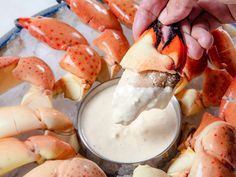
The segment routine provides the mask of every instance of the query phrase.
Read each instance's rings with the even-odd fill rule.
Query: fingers
[[[203,49],[209,49],[212,45],[214,41],[213,37],[209,31],[210,28],[208,22],[202,18],[200,16],[194,23],[192,27],[191,36],[197,40],[200,45]]]
[[[143,0],[140,5],[135,17],[133,27],[133,36],[135,40],[143,33],[146,29],[157,17],[161,11],[165,6],[167,4],[168,0]]]
[[[236,1],[234,0],[217,0],[220,2],[226,4],[236,4]]]
[[[183,20],[185,21],[181,22],[181,29],[185,43],[187,46],[188,52],[188,56],[191,58],[196,59],[200,59],[202,56],[204,52],[204,50],[195,38],[191,36],[191,28],[189,22],[187,20]]]
[[[219,20],[222,24],[229,23],[233,23],[235,20],[229,10],[227,5],[224,4],[219,2],[220,1],[214,1],[214,3],[212,3],[212,0],[199,0],[198,2],[199,6],[209,13],[210,14]]]
[[[180,21],[185,18],[189,15],[193,7],[196,3],[196,0],[169,0],[167,6],[164,8],[159,17],[159,20],[165,25],[169,25],[176,22]]]
[[[231,5],[227,5],[228,8],[230,12],[232,17],[233,17],[235,23],[236,21],[236,1],[235,4]]]

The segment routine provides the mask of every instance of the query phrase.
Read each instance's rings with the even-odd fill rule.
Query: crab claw
[[[121,66],[126,69],[121,78],[114,94],[113,101],[113,120],[117,123],[128,124],[135,120],[142,111],[156,108],[165,109],[174,93],[176,87],[181,79],[180,73],[185,63],[186,57],[186,53],[179,27],[175,24],[169,28],[169,35],[167,41],[161,44],[162,36],[163,38],[161,29],[163,26],[157,19],[144,33],[127,52],[121,62]],[[138,93],[127,102],[127,97],[131,95],[130,91]],[[152,94],[148,97],[145,90],[151,90]],[[142,101],[136,101],[144,99]]]
[[[106,29],[110,29],[121,30],[121,27],[118,21],[111,11],[107,9],[101,4],[95,0],[66,0],[67,4],[69,5],[71,9],[81,20],[83,22],[89,25],[93,28],[97,30],[102,32]]]
[[[64,57],[60,62],[60,66],[71,74],[68,74],[58,81],[54,87],[55,92],[59,92],[64,91],[66,97],[68,97],[74,100],[79,100],[85,95],[96,79],[101,69],[101,58],[94,49],[86,45],[78,45],[80,46],[75,46],[68,48],[68,49],[65,56]],[[74,89],[77,88],[77,90]]]
[[[78,45],[80,46],[75,46],[71,47],[67,50],[66,54],[64,57],[60,62],[60,66],[67,71],[75,75],[79,78],[85,81],[85,82],[92,83],[94,82],[101,69],[101,59],[100,57],[95,50],[90,47],[86,45]]]
[[[133,177],[169,177],[165,172],[159,169],[151,167],[147,165],[140,165],[136,168],[135,169],[133,173]]]
[[[70,158],[76,155],[75,152],[72,147],[68,144],[54,137],[48,136],[33,136],[35,137],[30,137],[30,138],[23,142],[15,138],[11,138],[1,139],[0,142],[0,150],[1,154],[0,161],[0,175],[6,174],[8,172],[14,169],[24,165],[32,162],[36,162],[40,163],[47,159],[65,159]]]
[[[217,29],[213,31],[212,34],[214,38],[214,43],[212,47],[208,50],[208,55],[212,64],[213,64],[217,67],[222,69],[223,68],[227,70],[232,76],[235,76],[236,74],[236,49],[232,40],[230,36],[225,30],[221,29]]]
[[[60,160],[52,161],[48,161],[41,165],[35,168],[24,176],[25,177],[34,177],[39,175],[45,177],[53,177],[51,176],[59,177],[63,177],[67,176],[74,177],[106,177],[105,173],[93,162],[89,160],[82,158],[77,157],[75,158],[62,161]]]
[[[113,77],[117,75],[117,73],[120,71],[121,67],[119,64],[123,57],[126,53],[129,48],[129,44],[126,38],[122,32],[121,31],[113,30],[105,30],[102,34],[102,35],[97,38],[93,41],[94,44],[106,54],[106,58],[105,58],[109,66],[110,64],[111,68],[111,78],[115,78]]]
[[[219,106],[222,98],[224,95],[232,80],[232,77],[227,71],[223,70],[216,69],[212,69],[208,67],[206,69],[204,73],[204,77],[202,95],[202,100],[205,107],[215,106]]]
[[[203,106],[202,104],[200,92],[194,89],[186,89],[188,90],[184,90],[176,95],[177,98],[180,104],[181,108],[182,111],[185,116],[191,116],[196,114],[203,110]]]
[[[36,57],[27,57],[25,58],[21,58],[18,63],[17,65],[12,72],[14,77],[20,80],[24,81],[29,82],[33,85],[37,86],[44,89],[45,90],[52,90],[55,80],[53,73],[49,66],[42,60]]]
[[[220,111],[219,116],[224,120],[234,127],[236,130],[236,120],[235,116],[236,114],[236,78],[234,78],[231,83],[223,98],[221,102],[220,109]]]
[[[83,37],[83,35],[76,30],[76,29],[61,21],[57,20],[54,18],[43,17],[37,16],[39,17],[22,18],[18,18],[17,21],[18,24],[28,30],[31,34],[33,36],[39,40],[47,44],[51,47],[58,50],[67,50],[67,48],[74,45],[83,44],[88,44],[87,40]]]
[[[223,163],[216,158],[217,157],[212,156],[203,150],[200,151],[196,153],[196,157],[194,160],[193,165],[189,174],[189,176],[194,177],[208,177],[212,176],[217,177],[234,177],[234,174],[230,167],[229,169],[224,163]],[[215,170],[212,170],[213,169]]]
[[[132,27],[134,20],[135,15],[137,10],[139,6],[136,0],[105,0],[106,4],[107,3],[111,10],[120,21],[124,24],[130,28],[132,28]]]
[[[164,44],[160,43],[162,38],[162,34],[161,30],[162,26],[159,21],[155,20],[149,28],[135,43],[128,51],[121,62],[121,65],[123,68],[132,70],[136,72],[153,71],[166,72],[171,73],[175,73],[181,71],[181,70],[185,64],[186,58],[186,48],[183,42],[181,34],[180,34],[178,26],[176,25],[170,27],[167,41]],[[160,48],[160,52],[159,49],[162,44],[164,46]]]
[[[21,83],[23,81],[21,81],[17,79],[13,76],[12,71],[17,65],[19,61],[20,58],[18,57],[12,57],[8,56],[10,57],[0,57],[0,94],[1,94],[10,89]]]

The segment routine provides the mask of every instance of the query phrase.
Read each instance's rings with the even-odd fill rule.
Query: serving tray
[[[58,64],[59,60],[63,57],[64,53],[63,51],[59,51],[52,49],[31,36],[26,30],[16,25],[16,27],[11,30],[6,34],[0,38],[0,56],[5,56],[9,55],[14,56],[30,56],[34,55],[44,60],[51,67],[54,72],[56,79],[60,78],[65,72],[60,68]],[[48,16],[56,18],[61,20],[73,26],[84,35],[92,47],[99,51],[92,43],[93,39],[101,34],[97,32],[81,22],[77,16],[72,12],[70,10],[65,3],[61,2],[59,4],[42,11],[33,16]],[[20,103],[23,96],[29,88],[29,84],[22,84],[1,95],[0,96],[0,107],[7,106],[16,105]],[[77,128],[76,121],[78,110],[80,104],[69,100],[60,96],[52,101],[55,108],[63,112],[70,117]],[[14,171],[4,176],[6,177],[20,177],[38,164],[29,164]],[[130,44],[133,44],[132,34],[131,30],[122,25],[125,34],[128,39]],[[197,88],[201,88],[201,82],[202,78],[200,77],[193,81],[189,87]],[[186,120],[197,125],[202,114],[201,113],[191,119]],[[217,109],[212,108],[208,110],[214,114],[217,112]],[[26,135],[20,136],[20,138],[24,138],[30,135],[27,133]],[[103,53],[98,53],[101,55]]]

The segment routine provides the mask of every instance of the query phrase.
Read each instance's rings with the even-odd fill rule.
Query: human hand
[[[232,23],[236,21],[236,4],[235,0],[220,0],[216,1],[208,0],[143,0],[137,13],[134,21],[133,30],[134,38],[137,39],[142,33],[150,24],[153,21],[157,18],[165,25],[169,25],[173,23],[181,21],[181,28],[183,35],[185,41],[188,48],[188,54],[191,58],[198,59],[201,57],[205,49],[209,49],[213,42],[213,37],[209,31],[216,28],[222,24],[227,23]]]

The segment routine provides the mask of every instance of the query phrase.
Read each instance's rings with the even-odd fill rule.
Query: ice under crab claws
[[[22,18],[17,19],[17,23],[24,28],[28,30],[31,34],[33,36],[39,40],[47,44],[51,47],[58,50],[67,50],[68,47],[75,45],[84,44],[88,44],[87,40],[83,37],[83,35],[76,30],[76,29],[69,25],[63,22],[56,19],[52,18],[37,16],[38,17]]]
[[[83,22],[89,25],[96,30],[103,32],[105,29],[110,29],[121,30],[121,27],[117,19],[116,18],[110,10],[105,8],[103,5],[95,0],[65,0],[68,5],[69,5],[71,9],[81,20]]]
[[[4,92],[22,82],[29,82],[29,83],[42,89],[43,90],[52,90],[55,80],[53,73],[49,66],[41,59],[36,57],[0,57],[0,72],[1,76],[0,81],[1,79],[0,93]]]
[[[198,113],[204,109],[201,99],[201,93],[194,89],[186,89],[188,90],[184,90],[177,94],[176,96],[180,104],[182,112],[185,116],[190,116],[194,115]]]

